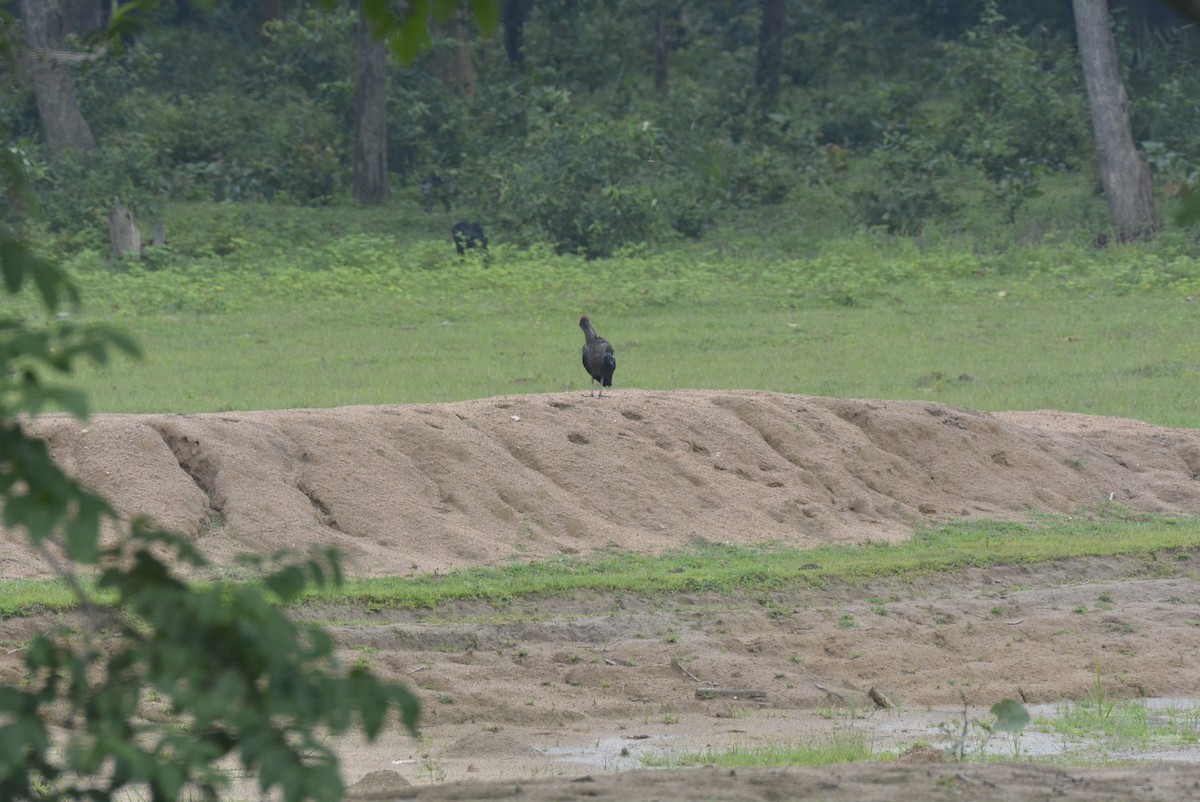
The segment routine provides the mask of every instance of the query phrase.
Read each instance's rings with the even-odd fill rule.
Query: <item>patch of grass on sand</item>
[[[614,591],[655,595],[682,592],[737,592],[786,589],[834,582],[861,583],[884,577],[911,578],[934,572],[1090,557],[1153,557],[1159,571],[1194,570],[1200,536],[1200,518],[1133,515],[1117,507],[1104,507],[1087,516],[1040,516],[1030,523],[991,521],[957,522],[917,531],[912,538],[895,544],[876,542],[797,549],[773,545],[750,547],[703,543],[654,555],[607,551],[592,555],[467,569],[438,575],[352,579],[337,587],[310,590],[301,603],[351,603],[373,608],[428,608],[462,599],[502,605],[520,596],[564,594],[585,591]],[[0,580],[0,616],[38,608],[65,609],[73,605],[69,593],[60,581]]]
[[[1059,706],[1053,716],[1039,719],[1035,725],[1040,730],[1061,735],[1070,746],[1072,762],[1085,759],[1101,762],[1121,759],[1136,751],[1144,751],[1151,745],[1164,749],[1193,749],[1200,740],[1197,730],[1200,709],[1184,700],[1179,703],[1154,703],[1145,699],[1116,700],[1110,697],[1104,687],[1102,676],[1097,668],[1093,692],[1084,700]]]
[[[37,609],[59,611],[72,609],[77,606],[75,595],[64,580],[7,579],[0,581],[0,617],[20,614]]]
[[[842,731],[807,743],[769,743],[755,747],[737,746],[724,749],[707,749],[695,752],[674,752],[641,756],[641,764],[648,767],[672,768],[709,765],[736,767],[767,766],[814,766],[889,759],[889,754],[876,752],[865,734],[857,731]]]
[[[991,521],[954,523],[918,531],[911,539],[897,544],[834,545],[802,550],[776,546],[754,547],[700,544],[658,555],[605,552],[582,558],[568,558],[463,570],[433,577],[353,579],[339,588],[312,592],[308,600],[361,603],[369,606],[422,608],[457,600],[476,600],[500,604],[522,595],[566,593],[589,590],[654,594],[703,591],[720,592],[777,589],[839,581],[857,583],[888,576],[904,577],[966,568],[1028,563],[1080,557],[1159,556],[1164,571],[1177,561],[1182,566],[1196,559],[1195,543],[1200,542],[1200,519],[1126,515],[1118,510],[1102,510],[1097,516],[1041,517],[1031,524]]]

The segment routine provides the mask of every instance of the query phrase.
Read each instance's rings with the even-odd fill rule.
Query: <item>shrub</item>
[[[669,176],[672,168],[661,160],[664,150],[661,135],[652,125],[599,119],[579,121],[564,113],[568,104],[565,93],[545,99],[550,108],[539,111],[525,138],[472,171],[464,171],[462,181],[470,185],[481,205],[519,241],[527,243],[541,241],[551,244],[559,253],[578,253],[592,258],[608,256],[624,245],[651,241],[669,225],[655,190],[655,182]]]
[[[998,187],[997,197],[1011,206],[1007,214],[1011,219],[1019,205],[1034,192],[1040,171],[1072,168],[1086,152],[1090,131],[1078,64],[1069,43],[1044,38],[1036,47],[1001,15],[994,2],[986,4],[980,23],[961,40],[943,45],[944,87],[953,106],[940,124],[941,146],[964,162],[978,165]]]
[[[108,251],[108,219],[116,196],[135,213],[145,234],[161,216],[164,200],[160,182],[161,174],[155,150],[146,138],[136,133],[117,138],[91,153],[66,152],[52,158],[39,146],[28,144],[25,153],[37,164],[36,173],[39,177],[36,186],[41,214],[38,224],[45,227],[47,251],[57,254],[85,249]]]
[[[890,133],[885,136],[882,146],[875,151],[868,160],[872,166],[874,179],[868,187],[851,191],[865,226],[882,228],[889,233],[909,235],[919,233],[926,221],[936,216],[951,215],[955,207],[945,196],[940,184],[954,160],[930,139],[903,133]]]

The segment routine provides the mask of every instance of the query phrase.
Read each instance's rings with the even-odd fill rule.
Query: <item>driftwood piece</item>
[[[673,664],[692,681],[698,683],[702,681],[699,678],[682,665],[677,656],[673,660]]]
[[[697,688],[695,691],[696,698],[705,699],[710,699],[719,697],[730,698],[743,698],[766,699],[766,692],[762,690],[748,689],[701,688]]]
[[[113,258],[120,259],[130,255],[133,259],[140,258],[143,246],[141,233],[137,225],[132,211],[123,205],[119,197],[115,197],[109,220],[109,233]]]
[[[814,686],[825,693],[844,701],[845,697],[842,693],[833,690],[818,683],[814,683]]]
[[[887,697],[875,688],[873,686],[868,692],[868,696],[875,704],[879,709],[890,709],[893,705]]]

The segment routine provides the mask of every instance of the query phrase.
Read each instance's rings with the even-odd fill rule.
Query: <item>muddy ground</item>
[[[1169,710],[1190,709],[1200,692],[1200,551],[1148,559],[1085,560],[950,574],[931,582],[817,587],[786,593],[655,597],[585,594],[415,612],[328,608],[304,611],[334,630],[346,662],[361,660],[416,689],[425,708],[420,739],[395,731],[374,744],[340,742],[346,776],[360,798],[477,799],[1044,799],[1190,799],[1200,797],[1195,741],[1146,745],[1125,768],[1068,768],[1096,746],[1043,732],[987,743],[989,753],[1021,762],[983,765],[946,760],[945,747],[979,750],[989,706],[1005,697],[1024,701],[1037,716],[1052,718],[1071,700],[1147,698]],[[624,392],[600,399],[570,394],[507,397],[455,404],[190,415],[101,415],[85,423],[49,415],[35,423],[65,465],[127,515],[141,511],[190,536],[221,566],[239,552],[332,543],[342,549],[357,575],[404,575],[617,547],[650,552],[694,542],[815,544],[904,539],[916,524],[959,518],[1023,518],[1033,512],[1083,514],[1112,502],[1149,512],[1200,514],[1200,432],[1055,412],[987,414],[930,403],[842,400],[751,392]],[[818,743],[854,740],[898,761],[808,769],[646,769],[706,749]],[[49,571],[24,550],[17,533],[6,533],[0,576],[40,576]],[[7,639],[39,624],[28,620],[0,622]],[[873,690],[892,705],[883,710],[867,695]]]
[[[817,799],[1041,799],[1064,788],[1082,799],[1105,799],[1097,790],[1155,786],[1163,799],[1196,798],[1200,791],[1196,742],[1139,745],[1140,752],[1102,755],[1154,763],[1134,773],[960,764],[944,756],[960,739],[969,755],[983,747],[983,734],[972,722],[993,720],[987,708],[1005,697],[1024,701],[1037,718],[1054,718],[1068,701],[1094,699],[1099,681],[1104,699],[1169,699],[1170,708],[1189,708],[1200,691],[1200,589],[1195,580],[1200,554],[1167,562],[1122,560],[1085,561],[948,576],[920,586],[899,582],[744,597],[692,595],[655,599],[593,594],[518,602],[503,609],[466,605],[425,615],[327,610],[348,659],[365,656],[373,666],[418,688],[426,711],[422,739],[390,738],[380,745],[348,747],[347,758],[372,782],[401,782],[420,799],[502,798],[520,784],[522,799],[762,799],[807,798],[800,789],[820,789]],[[626,775],[648,757],[658,764],[706,750],[816,744],[857,738],[882,755],[901,754],[901,765],[844,766],[793,772],[739,769],[735,775],[696,770]],[[986,744],[992,756],[1034,758],[1068,764],[1102,756],[1085,743],[1042,732],[1024,734],[1019,748],[1005,737]],[[445,782],[509,781],[455,790]],[[873,688],[894,706],[882,710],[867,696]],[[702,698],[709,689],[740,694]],[[969,729],[961,739],[965,700]]]

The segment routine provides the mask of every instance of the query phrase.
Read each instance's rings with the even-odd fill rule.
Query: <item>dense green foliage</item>
[[[135,526],[131,542],[105,552],[106,563],[129,560],[131,564],[105,569],[96,587],[116,593],[115,608],[97,608],[76,581],[76,601],[88,613],[82,635],[63,628],[35,637],[25,648],[26,685],[0,687],[0,790],[6,799],[115,799],[133,790],[156,800],[174,800],[192,788],[213,799],[228,779],[215,763],[235,755],[243,768],[257,776],[263,793],[277,790],[286,801],[341,799],[343,787],[336,758],[322,733],[340,734],[356,726],[371,739],[381,732],[396,709],[406,725],[415,730],[418,703],[403,686],[381,681],[360,665],[344,671],[333,658],[333,640],[317,626],[296,625],[256,586],[219,583],[198,588],[176,578],[152,549],[173,546],[182,562],[204,565],[190,545],[167,534]],[[307,584],[324,585],[337,558],[329,555],[302,565],[291,565],[268,574],[264,585],[283,601],[291,600]],[[67,717],[66,744],[57,744],[50,725]]]
[[[1062,173],[1091,194],[1096,183],[1089,124],[1069,9],[1030,2],[816,2],[790,7],[784,39],[783,92],[774,107],[764,108],[754,89],[759,4],[695,2],[668,11],[665,40],[669,82],[656,93],[652,68],[654,15],[662,9],[636,0],[558,2],[528,2],[521,68],[509,62],[500,37],[480,34],[472,24],[447,20],[447,2],[435,3],[426,53],[390,70],[389,163],[397,195],[456,217],[481,218],[499,241],[546,244],[556,251],[606,257],[629,245],[701,236],[732,213],[780,205],[797,215],[817,197],[844,213],[832,217],[840,234],[861,226],[905,234],[1027,222],[1048,175]],[[63,254],[102,248],[112,195],[124,197],[149,227],[169,202],[206,200],[321,205],[343,203],[350,184],[354,122],[355,20],[350,6],[326,1],[327,13],[298,4],[264,25],[253,3],[218,0],[209,14],[183,13],[182,1],[158,3],[146,32],[81,69],[76,81],[82,109],[101,146],[95,153],[53,156],[40,145],[29,86],[14,82],[0,92],[0,121],[14,131],[13,150],[31,164],[46,217],[46,241]],[[1134,135],[1147,154],[1164,198],[1186,195],[1200,176],[1199,78],[1192,31],[1147,23],[1141,3],[1115,11],[1133,106]],[[1102,232],[1105,222],[1061,209],[1044,226]],[[473,9],[491,29],[496,8],[478,2]],[[187,234],[185,221],[167,230],[172,246]],[[396,50],[413,56],[415,41]]]

